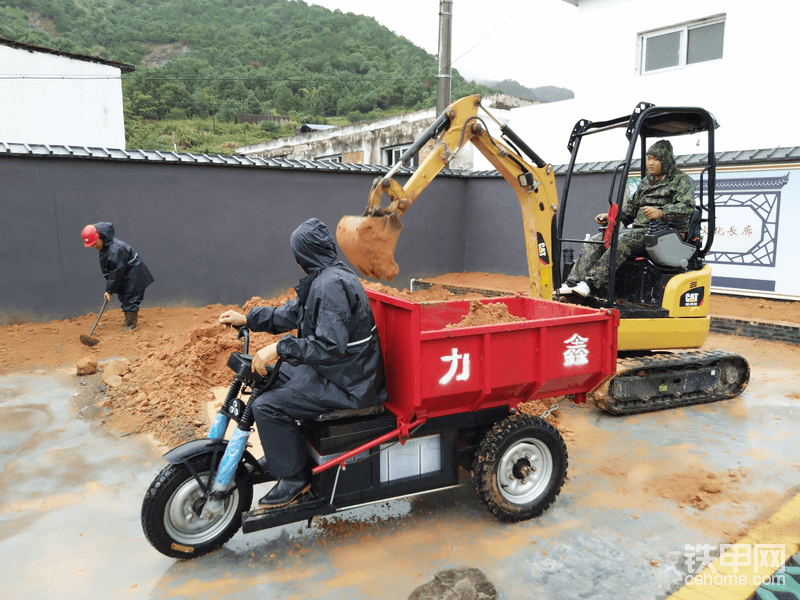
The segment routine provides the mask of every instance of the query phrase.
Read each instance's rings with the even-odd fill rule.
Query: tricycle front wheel
[[[221,513],[210,519],[206,518],[203,511],[207,497],[198,478],[208,487],[214,481],[209,477],[213,466],[210,454],[190,459],[191,470],[183,464],[171,464],[165,467],[152,483],[144,498],[141,515],[142,526],[146,538],[161,553],[174,558],[192,558],[204,555],[221,547],[237,532],[241,525],[242,513],[249,510],[252,500],[252,484],[246,479],[246,468],[240,465],[236,476],[237,486],[224,501]]]
[[[568,461],[567,451],[564,441],[556,429],[541,418],[524,415],[513,415],[494,426],[483,439],[475,456],[472,472],[474,486],[479,499],[499,520],[515,522],[537,517],[555,500],[565,480]]]

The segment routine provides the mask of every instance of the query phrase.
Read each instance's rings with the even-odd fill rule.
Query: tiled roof
[[[142,161],[242,167],[264,167],[294,170],[340,171],[379,174],[388,172],[390,167],[386,165],[379,165],[344,163],[321,160],[302,160],[278,158],[262,158],[231,155],[214,155],[151,150],[112,149],[95,147],[0,142],[0,156],[5,155],[94,159],[118,161]],[[407,166],[399,169],[398,174],[412,174],[416,168]],[[441,173],[451,175],[464,175],[463,173],[445,169]]]
[[[121,161],[141,161],[241,167],[263,167],[295,170],[338,171],[380,174],[388,172],[390,167],[386,165],[343,163],[321,160],[301,160],[278,158],[261,158],[230,155],[215,155],[149,150],[110,149],[94,147],[0,142],[0,155],[73,158]],[[722,152],[717,154],[717,163],[721,165],[734,165],[755,162],[763,164],[800,161],[800,146],[770,149]],[[580,174],[609,172],[619,165],[619,161],[581,163],[575,166],[575,172]],[[500,177],[496,170],[467,172],[444,169],[441,174],[456,177]],[[704,154],[676,156],[678,167],[689,167],[704,164]],[[398,174],[412,174],[416,168],[407,166],[399,169]],[[567,165],[556,165],[556,174],[566,174]],[[631,170],[639,170],[639,161],[635,160],[631,166]]]

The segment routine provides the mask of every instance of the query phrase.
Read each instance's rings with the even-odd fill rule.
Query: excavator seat
[[[684,238],[676,229],[655,225],[645,236],[645,256],[630,256],[617,270],[615,282],[615,295],[630,305],[638,306],[661,307],[665,288],[671,278],[678,274],[702,268],[703,262],[699,254],[702,243],[701,236],[701,211],[697,208],[690,218],[687,232]]]
[[[690,264],[697,254],[701,245],[700,229],[701,221],[701,210],[696,208],[690,219],[688,229],[685,238],[674,228],[667,227],[657,222],[652,223],[644,239],[644,244],[647,255],[656,265],[667,267],[679,267],[685,269],[689,268]]]

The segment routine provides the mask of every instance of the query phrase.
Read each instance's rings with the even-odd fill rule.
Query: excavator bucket
[[[381,216],[344,216],[337,225],[336,236],[338,245],[352,264],[366,276],[391,281],[399,273],[399,268],[394,259],[394,251],[400,233],[403,227],[399,217],[395,214]]]

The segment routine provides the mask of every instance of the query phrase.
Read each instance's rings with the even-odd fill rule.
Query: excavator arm
[[[534,297],[551,299],[553,290],[552,276],[553,262],[552,241],[555,234],[555,215],[559,209],[553,167],[545,163],[508,127],[499,123],[480,105],[481,97],[473,94],[451,104],[433,124],[403,155],[386,176],[375,180],[370,191],[368,207],[362,217],[344,216],[337,227],[337,241],[350,262],[365,275],[391,281],[400,270],[394,259],[394,251],[402,226],[400,219],[430,183],[457,155],[469,143],[473,144],[499,172],[515,191],[521,206],[531,289]],[[398,169],[409,161],[431,138],[436,140],[433,149],[403,186],[393,178]],[[491,136],[485,123],[477,113],[483,111],[499,125],[503,137],[502,141]],[[384,194],[389,198],[388,207],[380,205]],[[530,165],[520,152],[525,153],[536,166]]]

